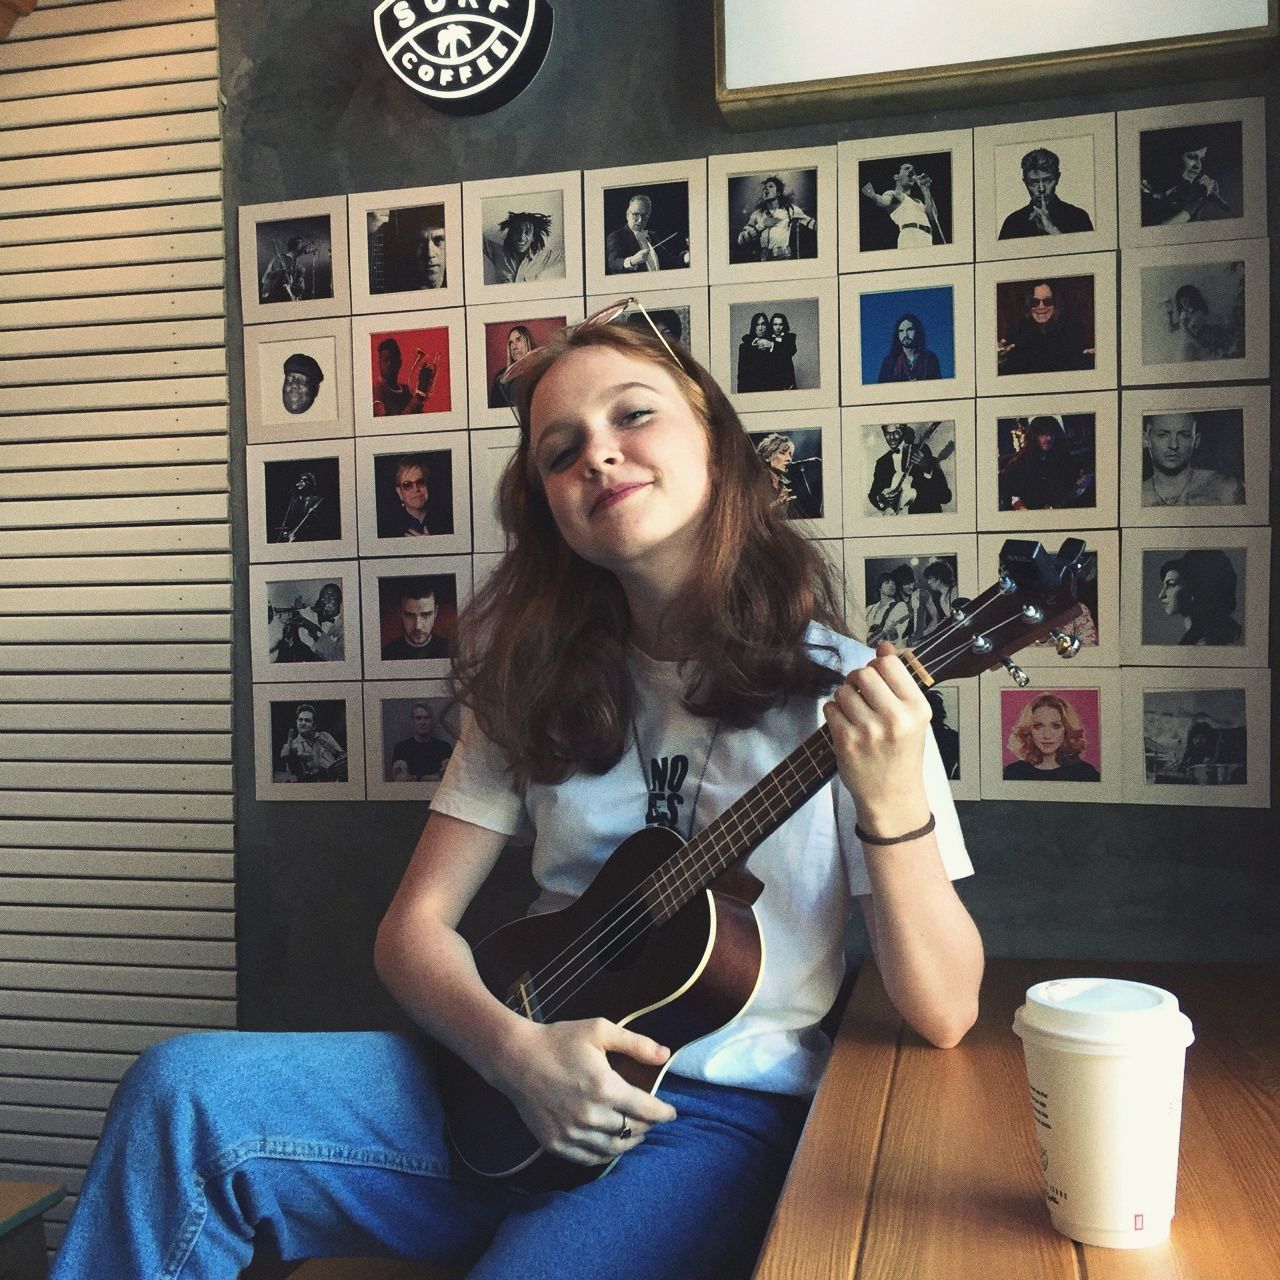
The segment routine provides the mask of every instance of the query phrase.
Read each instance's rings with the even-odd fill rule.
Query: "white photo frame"
[[[942,534],[970,532],[976,527],[975,513],[974,442],[975,407],[971,399],[896,405],[879,405],[841,410],[845,535],[860,537]],[[923,501],[911,500],[910,493],[893,487],[903,473],[899,460],[905,436],[895,450],[890,448],[884,429],[903,424],[912,427],[915,447],[926,444],[935,460],[935,472],[940,470],[948,497],[944,499],[941,485]],[[872,502],[872,491],[878,492],[882,507]],[[889,485],[877,484],[888,473]]]
[[[1120,532],[1114,529],[1072,529],[1038,538],[1047,549],[1056,552],[1065,537],[1077,536],[1085,542],[1085,564],[1078,583],[1078,599],[1085,609],[1077,618],[1056,628],[1081,640],[1081,646],[1072,658],[1059,657],[1053,641],[1047,638],[1020,649],[1012,660],[1028,670],[1046,668],[1056,671],[1069,667],[1118,667],[1120,663]],[[983,533],[978,536],[979,572],[983,583],[996,581],[1001,571],[1000,553],[1009,536],[1005,533]],[[1035,531],[1023,531],[1015,537],[1035,537]]]
[[[1269,241],[1257,239],[1214,243],[1174,245],[1126,250],[1121,303],[1123,380],[1126,385],[1214,382],[1270,377],[1270,304]]]
[[[350,319],[338,318],[245,327],[243,347],[245,383],[246,438],[249,445],[348,437],[353,434]]]
[[[796,528],[815,539],[839,539],[842,529],[841,447],[838,410],[830,408],[823,410],[741,415],[742,426],[774,480],[777,505]]]
[[[838,323],[836,278],[824,279],[778,280],[769,283],[713,286],[711,290],[711,371],[739,412],[811,409],[837,406],[839,397]],[[761,389],[739,390],[739,382],[747,382],[742,354],[754,314],[782,315],[795,342],[779,344],[782,372],[770,365],[757,379],[758,365],[752,364],[752,386],[761,383]],[[794,373],[794,389],[770,389],[786,383]]]
[[[531,342],[534,347],[544,344],[555,333],[583,319],[583,300],[579,298],[559,298],[527,304],[472,306],[466,307],[469,424],[472,429],[509,426],[515,423],[514,412],[504,393],[499,375],[507,368],[507,353],[523,354]]]
[[[1124,764],[1124,799],[1126,803],[1261,808],[1270,807],[1270,672],[1266,670],[1170,669],[1131,669],[1126,672],[1122,697],[1126,749]]]
[[[711,156],[708,162],[709,281],[713,285],[761,283],[800,278],[834,276],[837,269],[837,154],[835,146],[817,147]],[[760,209],[764,181],[770,177],[783,179],[782,208],[792,196],[788,217],[779,217],[778,208]],[[789,256],[761,256],[781,251],[784,241],[792,246]]]
[[[466,434],[459,432],[439,432],[397,437],[360,437],[355,443],[360,554],[365,557],[420,557],[463,553],[471,551],[471,488]],[[425,483],[425,492],[417,487],[419,482]]]
[[[1118,395],[1113,391],[985,398],[979,401],[975,450],[977,461],[977,527],[981,530],[1024,531],[1109,527],[1116,525],[1118,484],[1117,467]]]
[[[361,611],[365,656],[364,668],[366,679],[446,678],[450,674],[452,629],[458,613],[472,593],[471,555],[422,556],[411,563],[393,559],[361,560]],[[407,632],[415,624],[411,618],[407,625],[400,622],[401,591],[421,590],[417,600],[428,600],[428,593],[435,598],[434,616],[428,606],[418,611],[426,621],[427,642],[423,642],[426,657],[403,656],[413,642]]]
[[[467,304],[515,303],[584,294],[581,171],[572,171],[464,182],[462,195],[465,256],[465,285]],[[511,214],[529,214],[548,223],[529,224],[534,238],[532,252],[518,269],[516,278],[509,281],[498,278],[510,273],[512,260],[507,254],[504,241],[520,228],[508,222]]]
[[[245,324],[309,320],[350,314],[349,268],[346,196],[335,196],[240,206],[238,214],[240,282],[242,319]]]
[[[358,562],[352,560],[249,565],[249,598],[252,677],[254,683],[295,681],[308,676],[311,683],[360,679],[361,671],[361,629],[356,619],[360,598]],[[337,598],[326,588],[337,588]]]
[[[1265,99],[1257,97],[1122,111],[1117,114],[1119,190],[1120,245],[1125,248],[1264,237],[1267,233]]]
[[[1127,607],[1122,619],[1122,663],[1143,666],[1266,667],[1269,639],[1270,529],[1263,528],[1217,527],[1209,528],[1126,528],[1123,541],[1122,588]],[[1190,552],[1196,557],[1179,572],[1186,595],[1179,599],[1163,588],[1162,565],[1183,559]],[[1181,642],[1186,634],[1209,636],[1204,642]],[[1171,601],[1167,607],[1159,601],[1162,594]],[[1227,609],[1232,593],[1236,607]]]
[[[1106,113],[983,127],[974,130],[975,215],[976,256],[980,261],[1111,250],[1117,245],[1115,114]]]
[[[351,358],[356,435],[389,435],[466,427],[468,416],[468,391],[464,308],[357,315],[351,320]],[[391,384],[385,380],[382,351],[393,346],[400,359]]]
[[[459,708],[452,701],[447,680],[425,679],[369,682],[364,685],[364,753],[366,764],[366,790],[368,799],[418,802],[429,801],[437,789],[443,768],[456,745]],[[422,737],[416,703],[424,703],[432,714],[426,736]]]
[[[352,559],[357,555],[354,442],[348,439],[246,446],[246,459],[249,559],[259,563],[312,560]]]
[[[709,319],[710,313],[709,294],[707,288],[682,288],[650,291],[635,295],[667,337],[675,336],[703,367],[709,367],[711,345]],[[592,315],[630,295],[603,293],[587,296],[585,314]],[[629,312],[611,323],[623,322],[636,326],[646,333],[651,331],[643,316],[633,307]],[[680,326],[681,333],[670,333],[676,323]]]
[[[461,184],[447,184],[348,194],[347,200],[351,274],[351,303],[354,314],[460,307],[464,303]]]
[[[839,269],[841,273],[944,265],[973,261],[973,131],[966,129],[849,140],[838,142],[838,188],[840,208]],[[899,195],[897,179],[904,165],[912,166]],[[866,185],[872,186],[873,196],[865,194]]]
[[[970,397],[974,392],[973,268],[969,264],[928,268],[863,273],[840,276],[842,403],[860,405]],[[901,334],[907,321],[914,319],[910,332],[923,328],[923,343],[915,373],[901,344],[909,339]]]
[[[1120,514],[1124,526],[1266,525],[1270,508],[1270,390],[1265,384],[1125,390],[1121,396],[1120,459]],[[1149,455],[1153,447],[1163,450],[1161,473],[1157,475]]]
[[[361,683],[346,681],[333,683],[302,683],[255,685],[253,690],[255,798],[260,801],[348,801],[365,799],[364,742]],[[313,735],[319,742],[305,750],[285,750],[299,735],[300,710],[305,706],[311,709]],[[318,776],[308,777],[313,768]]]
[[[1122,718],[1120,709],[1121,671],[1099,668],[1065,669],[1066,663],[1021,689],[1006,670],[985,671],[980,675],[981,725],[981,799],[1119,803],[1123,794],[1123,767]],[[1083,749],[1076,758],[1082,763],[1065,762],[1066,773],[1048,779],[1025,754],[1021,759],[1007,746],[1024,707],[1032,718],[1037,698],[1055,697],[1067,705],[1076,723],[1066,725],[1062,738],[1069,747],[1078,732],[1084,735]],[[1051,706],[1060,726],[1067,717],[1057,706]],[[1086,776],[1091,769],[1097,777]]]
[[[981,798],[979,683],[976,679],[956,679],[932,685],[924,692],[935,712],[931,728],[950,782],[953,800],[977,800]]]
[[[707,285],[707,167],[705,158],[590,170],[584,173],[585,270],[586,292],[604,295],[614,290],[614,297],[649,291],[693,288]],[[636,212],[648,218],[644,230],[654,255],[648,257],[631,229],[628,215],[632,196],[643,196],[651,205],[646,216],[638,203]]]
[[[519,445],[520,428],[512,427],[470,432],[469,438],[471,456],[473,545],[475,553],[501,553],[505,551],[505,539],[497,507],[499,483],[509,461]]]
[[[1117,386],[1116,281],[1116,253],[1102,252],[978,263],[975,269],[977,391],[979,396],[1098,390]],[[1047,322],[1037,322],[1032,313],[1032,298],[1052,298],[1053,309]]]

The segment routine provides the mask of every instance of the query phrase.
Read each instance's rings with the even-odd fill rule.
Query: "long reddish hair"
[[[635,696],[627,661],[631,617],[621,586],[611,573],[583,559],[566,544],[553,519],[530,453],[530,407],[536,387],[549,368],[568,351],[599,345],[659,365],[673,378],[707,433],[712,477],[703,538],[705,557],[689,590],[662,621],[696,671],[684,701],[690,712],[742,728],[793,693],[814,696],[830,690],[843,674],[822,664],[802,642],[811,619],[845,631],[831,571],[817,549],[776,511],[773,484],[726,396],[707,372],[677,343],[678,368],[658,338],[623,324],[609,324],[564,331],[539,348],[513,384],[521,440],[499,483],[499,508],[507,542],[506,554],[456,623],[454,675],[458,695],[474,712],[484,733],[504,751],[517,784],[559,782],[575,772],[603,773],[617,763],[628,743]]]

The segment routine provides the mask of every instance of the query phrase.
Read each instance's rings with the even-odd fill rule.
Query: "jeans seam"
[[[434,1159],[400,1155],[383,1151],[351,1147],[337,1143],[324,1143],[272,1138],[256,1138],[224,1149],[197,1168],[197,1177],[200,1183],[222,1176],[238,1165],[253,1157],[286,1160],[313,1160],[325,1163],[381,1168],[399,1172],[450,1177],[449,1168]]]

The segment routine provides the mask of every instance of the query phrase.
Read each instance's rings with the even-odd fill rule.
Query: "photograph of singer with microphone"
[[[862,182],[859,189],[863,197],[875,208],[883,211],[884,218],[866,216],[859,220],[860,247],[863,251],[884,247],[892,223],[892,245],[898,249],[909,249],[949,243],[949,226],[944,226],[939,201],[935,198],[934,181],[931,173],[910,160],[903,160],[878,184],[870,174]],[[950,156],[946,153],[928,157],[936,165],[944,162],[948,187],[950,175]],[[860,171],[878,170],[877,176],[885,170],[886,161],[862,162]],[[880,189],[886,182],[890,184],[887,189]],[[949,207],[949,190],[946,203]]]
[[[1002,224],[997,239],[1004,240],[1043,236],[1053,236],[1093,231],[1094,227],[1090,214],[1084,209],[1063,200],[1056,194],[1063,173],[1059,155],[1045,147],[1036,147],[1023,155],[1020,162],[1023,183],[1029,198],[1027,204],[1008,214]]]
[[[1174,226],[1185,223],[1241,217],[1242,126],[1239,120],[1193,126],[1144,131],[1140,136],[1141,225],[1146,226]]]
[[[823,515],[822,428],[792,429],[785,434],[778,432],[747,432],[748,437],[756,447],[757,455],[766,466],[775,491],[774,505],[789,519],[821,519]]]
[[[331,542],[341,537],[341,510],[339,492],[339,459],[335,456],[320,456],[263,462],[263,483],[265,499],[265,531],[268,544]]]

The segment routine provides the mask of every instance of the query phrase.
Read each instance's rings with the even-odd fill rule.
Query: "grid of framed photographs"
[[[1041,645],[1016,658],[1036,679],[1025,694],[1000,675],[934,690],[935,734],[958,797],[1266,805],[1269,404],[1268,258],[1263,100],[1245,99],[592,170],[354,194],[240,209],[253,654],[261,799],[422,798],[430,794],[456,739],[445,688],[455,616],[503,550],[495,488],[518,439],[501,375],[515,359],[619,296],[641,296],[656,323],[717,375],[794,519],[844,574],[849,622],[865,636],[909,644],[996,578],[1005,538],[1085,538],[1078,656],[1070,667]]]

